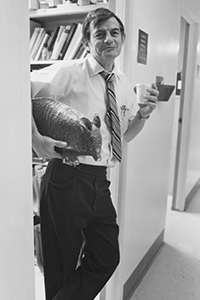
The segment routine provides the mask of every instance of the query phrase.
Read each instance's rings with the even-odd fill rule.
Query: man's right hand
[[[67,146],[67,143],[62,141],[58,141],[46,136],[42,136],[38,131],[33,116],[32,119],[32,147],[36,154],[37,154],[39,158],[49,159],[56,158],[62,158],[61,154],[55,151],[55,147],[64,148],[68,147]]]
[[[59,153],[55,151],[55,147],[64,148],[68,147],[66,142],[58,141],[46,136],[43,136],[39,134],[37,134],[37,137],[33,138],[33,146],[32,146],[35,152],[38,156],[39,157],[47,159],[58,158],[62,158],[60,153],[59,155]]]

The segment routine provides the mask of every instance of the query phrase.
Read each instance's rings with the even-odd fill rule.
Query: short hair
[[[95,28],[96,28],[103,23],[109,19],[113,17],[118,21],[120,28],[120,29],[122,36],[125,36],[125,30],[124,26],[122,22],[117,15],[108,9],[104,8],[96,8],[98,9],[89,12],[83,22],[82,33],[82,43],[86,46],[87,46],[89,41],[90,41],[90,25],[92,22]]]

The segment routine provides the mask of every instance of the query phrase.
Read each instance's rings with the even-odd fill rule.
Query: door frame
[[[115,207],[117,211],[117,220],[119,225],[120,231],[119,237],[120,253],[121,260],[119,265],[117,269],[109,281],[99,295],[99,299],[96,300],[121,300],[123,297],[123,275],[122,277],[123,271],[123,254],[124,226],[125,204],[125,188],[124,188],[126,180],[126,170],[127,168],[126,163],[127,163],[125,158],[122,163],[116,165],[115,168],[110,169],[108,176],[111,182],[111,191],[112,197]],[[124,23],[125,15],[126,0],[109,0],[109,9],[116,13]],[[116,61],[116,63],[122,70],[123,66],[123,48],[120,57]],[[126,143],[123,143],[123,149],[124,157],[126,157],[127,147]]]
[[[193,101],[193,96],[195,76],[196,55],[197,53],[198,31],[199,25],[198,20],[188,7],[183,2],[181,12],[181,16],[185,19],[187,23],[186,30],[186,42],[184,46],[183,70],[182,73],[182,87],[180,99],[180,109],[179,120],[183,120],[179,124],[178,128],[177,147],[176,153],[175,168],[173,188],[172,208],[173,210],[184,211],[186,206],[186,185],[187,173],[188,159],[189,149],[191,117],[192,113]]]

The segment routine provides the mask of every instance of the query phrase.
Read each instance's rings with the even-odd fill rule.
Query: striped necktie
[[[120,123],[117,106],[116,98],[114,90],[114,74],[112,73],[107,73],[104,71],[100,73],[101,75],[104,79],[106,84],[107,102],[106,125],[107,124],[110,129],[111,133],[111,141],[113,150],[113,154],[120,163],[122,159],[122,153],[121,134]]]

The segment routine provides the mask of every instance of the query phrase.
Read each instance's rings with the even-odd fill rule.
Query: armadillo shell
[[[32,102],[32,106],[33,114],[38,130],[42,135],[50,137],[54,139],[67,142],[67,148],[63,154],[65,157],[69,156],[77,158],[77,156],[84,156],[88,155],[93,157],[96,160],[100,159],[100,156],[96,153],[100,153],[101,145],[101,136],[97,137],[98,138],[94,137],[92,131],[81,125],[80,119],[84,118],[92,129],[92,125],[89,119],[86,119],[81,113],[74,109],[58,101],[48,98],[35,98]],[[58,152],[62,152],[61,148]]]

